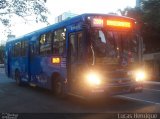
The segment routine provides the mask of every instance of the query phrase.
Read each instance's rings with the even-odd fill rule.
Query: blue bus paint
[[[33,58],[30,56],[29,52],[30,48],[27,49],[27,53],[25,54],[28,56],[12,58],[10,59],[10,49],[9,49],[14,43],[19,42],[25,40],[28,42],[28,47],[30,47],[32,43],[33,42],[37,40],[40,35],[54,30],[59,28],[64,27],[68,28],[68,32],[73,32],[78,31],[82,29],[81,26],[82,23],[78,23],[84,20],[83,19],[84,15],[73,18],[72,20],[68,20],[61,22],[63,23],[58,23],[47,27],[33,32],[18,38],[13,39],[12,41],[8,41],[6,45],[6,53],[9,53],[8,55],[9,55],[6,59],[9,64],[7,64],[5,65],[9,67],[5,69],[8,76],[14,78],[15,72],[16,69],[20,71],[21,71],[22,81],[24,78],[24,81],[32,82],[46,88],[51,88],[47,82],[46,80],[50,78],[52,72],[59,72],[63,73],[60,75],[64,75],[65,78],[66,76],[66,67],[64,67],[61,72],[61,67],[57,66],[54,67],[50,60],[52,56],[44,56],[42,59],[41,56],[37,56]],[[49,63],[47,67],[46,62],[50,62]],[[66,43],[68,43],[67,40],[68,40],[66,37]],[[66,44],[67,47],[65,48],[68,48],[68,44]],[[64,54],[64,57],[66,57],[66,54]],[[66,36],[67,38],[68,33],[65,34],[67,34]],[[69,25],[72,24],[74,25]]]
[[[78,70],[79,65],[86,65],[83,67],[88,67],[87,64],[87,51],[86,51],[89,43],[90,37],[89,39],[88,31],[92,29],[91,27],[91,23],[89,22],[88,17],[107,18],[115,18],[113,19],[119,18],[134,21],[134,20],[130,18],[111,15],[99,14],[83,14],[70,19],[65,20],[59,23],[54,24],[36,31],[30,33],[18,38],[16,38],[6,43],[5,56],[6,56],[5,61],[5,65],[6,73],[8,77],[15,78],[16,72],[20,73],[21,80],[24,82],[29,83],[36,85],[40,87],[46,88],[51,90],[53,87],[53,83],[54,77],[60,76],[63,81],[62,80],[64,88],[65,87],[64,91],[70,91],[71,84],[70,83],[69,84],[71,76],[73,78],[71,82],[74,82],[74,78],[70,75],[74,70],[70,71],[72,66],[77,68],[74,69]],[[50,53],[45,55],[40,54],[40,38],[45,34],[57,31],[57,30],[61,29],[65,30],[65,49],[63,53],[59,54],[54,54]],[[81,57],[80,60],[74,61],[72,65],[71,58],[70,54],[71,50],[70,39],[68,39],[72,36],[74,36],[76,40],[75,43],[77,44],[81,42],[82,47],[81,52],[84,52]],[[21,43],[21,49],[22,47],[22,42],[25,42],[25,55],[23,56],[17,56],[13,57],[12,50],[13,50],[16,43]],[[59,57],[61,61],[59,64],[53,64],[52,62],[52,58],[55,57]],[[77,41],[78,37],[81,37],[81,33],[82,35],[82,39],[84,40],[80,41]],[[78,56],[80,51],[76,51],[79,53],[75,55]],[[53,39],[52,39],[51,44],[52,45],[53,45]],[[51,51],[53,52],[53,46],[52,46]],[[51,37],[53,38],[55,34],[53,36],[53,33]],[[76,46],[76,48],[77,48],[81,46]],[[21,50],[20,55],[22,52]]]

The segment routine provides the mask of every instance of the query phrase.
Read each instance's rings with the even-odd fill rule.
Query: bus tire
[[[22,86],[22,80],[21,82],[20,72],[18,71],[15,72],[15,77],[16,83],[18,86]]]
[[[59,78],[58,76],[54,82],[53,80],[53,92],[56,97],[60,98],[64,98],[66,96],[64,92],[64,85],[62,81],[62,79],[59,75]]]

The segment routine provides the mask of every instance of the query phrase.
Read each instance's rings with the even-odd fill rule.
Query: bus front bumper
[[[143,84],[141,83],[130,83],[132,84],[118,85],[108,85],[101,87],[97,87],[93,89],[91,89],[89,95],[92,96],[96,96],[100,95],[111,96],[123,94],[132,93],[141,92],[143,89]]]

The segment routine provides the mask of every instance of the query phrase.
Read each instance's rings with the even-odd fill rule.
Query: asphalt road
[[[6,77],[3,68],[0,68],[0,112],[4,112],[25,113],[127,113],[160,113],[160,84],[149,83],[145,83],[144,87],[144,91],[141,93],[122,95],[109,98],[89,101],[70,96],[68,98],[64,99],[59,99],[53,96],[51,92],[47,90],[39,88],[35,88],[27,86],[19,87],[16,85],[15,81]]]

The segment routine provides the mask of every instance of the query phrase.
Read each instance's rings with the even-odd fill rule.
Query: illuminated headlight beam
[[[146,78],[146,73],[144,71],[138,70],[140,71],[136,71],[135,75],[136,81],[144,81]]]
[[[89,73],[87,76],[87,83],[90,85],[100,85],[101,83],[100,76],[98,74],[94,73]]]

